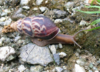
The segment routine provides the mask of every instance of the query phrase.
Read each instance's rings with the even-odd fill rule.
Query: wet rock
[[[5,47],[1,47],[0,50],[0,59],[1,61],[5,61],[8,56],[14,54],[15,52],[14,48],[13,48],[9,46],[3,46]]]
[[[25,71],[26,67],[25,69],[24,65],[20,65],[18,68],[18,71],[21,72]]]
[[[73,72],[86,72],[84,68],[77,64],[75,64],[75,66],[73,70]]]
[[[53,12],[54,12],[55,18],[64,18],[67,14],[67,12],[65,11],[54,9]]]
[[[40,64],[44,66],[45,66],[49,63],[53,61],[52,56],[51,58],[50,52],[47,46],[43,47],[41,47],[31,43],[30,43],[22,47],[21,48],[20,54],[21,53],[20,55],[21,61],[26,62],[32,64]]]
[[[43,67],[41,66],[31,66],[30,68],[30,72],[42,72],[43,71]]]

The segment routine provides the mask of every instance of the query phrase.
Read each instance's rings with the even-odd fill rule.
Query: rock
[[[88,23],[84,20],[81,20],[80,25],[81,26],[83,26],[87,24]]]
[[[62,72],[64,70],[60,67],[55,67],[55,70],[58,72]]]
[[[67,11],[71,11],[68,9],[73,8],[74,4],[74,2],[67,2],[64,6]]]
[[[26,16],[23,14],[22,13],[23,9],[21,8],[19,8],[12,16],[12,20],[17,20],[21,18],[25,18]]]
[[[22,8],[26,10],[29,10],[31,8],[28,6],[23,6]]]
[[[0,59],[1,61],[5,61],[8,56],[14,54],[15,52],[14,48],[13,48],[9,46],[3,46],[5,47],[1,47],[0,50]]]
[[[56,53],[56,50],[55,45],[51,45],[50,48],[50,49],[53,55],[54,54]]]
[[[55,15],[55,18],[64,18],[67,14],[67,12],[65,11],[54,9],[53,11]]]
[[[66,56],[67,56],[67,54],[63,52],[60,52],[59,54],[60,58],[62,58]]]
[[[6,61],[10,61],[16,58],[14,57],[16,56],[10,55],[8,56],[10,57],[7,57]]]
[[[18,70],[19,72],[23,72],[26,68],[25,69],[24,65],[20,65],[18,68]]]
[[[6,16],[7,16],[7,13],[6,12],[2,12],[1,15],[1,17]]]
[[[54,54],[53,53],[54,60],[57,64],[58,66],[60,63],[60,58],[58,53]]]
[[[31,66],[30,68],[30,72],[42,72],[43,71],[43,67],[39,65],[40,66]]]
[[[84,66],[86,62],[85,61],[85,60],[81,58],[81,59],[76,60],[76,63],[82,66]]]
[[[10,25],[12,21],[12,19],[10,18],[4,22],[4,27],[6,25]]]
[[[12,14],[11,13],[10,9],[7,9],[3,10],[3,11],[1,15],[2,16],[7,16],[8,14]]]
[[[6,17],[1,17],[0,20],[0,22],[2,22],[6,20]]]
[[[0,38],[0,46],[4,45],[3,44],[2,40]]]
[[[60,23],[64,20],[60,19],[57,19],[53,22],[56,23]]]
[[[47,46],[41,47],[36,45],[32,43],[30,43],[26,45],[22,47],[21,46],[20,55],[21,56],[19,56],[21,60],[21,61],[26,62],[32,64],[40,64],[44,66],[45,66],[49,63],[53,61],[52,56],[51,58],[50,52]]]
[[[20,36],[16,36],[14,40],[16,42],[22,37]]]
[[[57,44],[59,45],[59,48],[63,48],[63,47],[61,43]]]
[[[43,1],[44,0],[36,0],[36,5],[41,5]]]
[[[40,11],[43,12],[48,8],[46,7],[41,6],[40,8],[39,6]]]
[[[73,72],[86,72],[84,68],[77,64],[75,64],[75,66],[73,70]]]
[[[4,0],[0,0],[0,5],[3,5],[4,4]]]
[[[34,7],[33,10],[35,11],[39,10],[38,7]]]
[[[28,5],[28,4],[30,0],[21,0],[20,3],[20,5]]]

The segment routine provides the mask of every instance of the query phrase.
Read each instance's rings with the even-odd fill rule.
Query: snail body
[[[56,43],[60,43],[67,44],[65,43],[70,44],[74,44],[74,43],[78,45],[80,48],[81,46],[77,43],[76,42],[75,38],[76,34],[78,34],[80,31],[75,34],[74,35],[70,35],[60,34],[59,32],[59,28],[48,18],[44,16],[36,16],[34,17],[27,17],[23,19],[19,19],[19,20],[11,24],[10,27],[14,29],[14,30],[27,35],[31,37],[32,37],[32,42],[40,46],[44,46],[48,44]],[[37,39],[43,39],[41,41]]]

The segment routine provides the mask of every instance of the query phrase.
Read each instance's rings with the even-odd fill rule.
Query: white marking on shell
[[[44,20],[44,18],[40,17],[34,17],[33,20],[37,19],[45,21]]]
[[[45,29],[47,28],[43,25],[41,27],[40,24],[34,21],[32,23],[33,30],[34,28],[34,33],[40,33]],[[36,26],[40,28],[41,29],[36,28]]]

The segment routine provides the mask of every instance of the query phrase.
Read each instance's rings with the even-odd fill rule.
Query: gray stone
[[[36,0],[36,5],[42,5],[40,4],[44,1],[42,0]]]
[[[22,5],[28,5],[28,4],[30,0],[21,0],[20,3]]]
[[[59,53],[57,53],[53,55],[55,63],[56,62],[59,66],[60,62],[60,58]]]
[[[30,68],[30,72],[42,72],[43,71],[43,67],[39,65],[40,66],[31,66]]]
[[[49,63],[53,61],[52,56],[51,58],[50,52],[47,46],[43,47],[38,46],[32,43],[30,43],[22,47],[21,48],[20,52],[21,54],[20,55],[21,61],[26,62],[32,64],[40,64],[44,66],[45,66]]]

